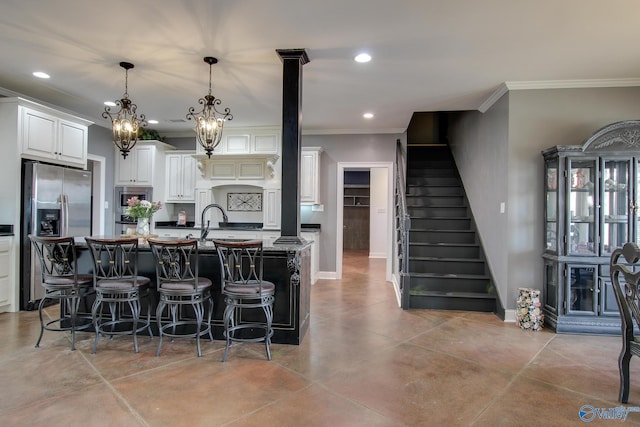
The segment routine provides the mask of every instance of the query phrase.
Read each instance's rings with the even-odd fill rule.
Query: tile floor
[[[157,339],[141,338],[140,354],[133,354],[130,336],[101,341],[97,354],[91,355],[92,334],[78,333],[78,351],[71,352],[68,334],[46,331],[40,348],[34,348],[39,328],[36,312],[0,313],[0,426],[430,426],[556,426],[583,425],[578,413],[583,404],[603,409],[617,407],[619,337],[558,335],[549,331],[527,332],[488,313],[404,310],[397,308],[393,288],[384,279],[384,261],[346,255],[342,281],[321,280],[312,288],[312,317],[310,329],[301,346],[272,345],[273,361],[265,361],[262,344],[234,345],[226,363],[220,363],[223,347],[222,341],[203,342],[203,358],[195,357],[195,344],[187,340],[165,341],[161,357],[154,356]],[[640,361],[634,359],[631,395],[628,407],[640,406]],[[640,425],[640,413],[631,412],[624,425]],[[590,425],[621,425],[621,421],[595,419]]]

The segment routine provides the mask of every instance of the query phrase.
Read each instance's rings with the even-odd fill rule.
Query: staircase
[[[496,311],[496,295],[475,227],[474,222],[457,169],[448,146],[411,146],[407,147],[407,181],[406,190],[407,208],[411,224],[409,235],[409,283],[410,289],[409,308],[417,308],[492,312]]]

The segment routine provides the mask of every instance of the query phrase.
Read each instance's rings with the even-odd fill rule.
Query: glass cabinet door
[[[571,313],[576,314],[581,313],[595,315],[597,308],[597,279],[595,266],[573,265],[567,265],[568,276],[568,291],[566,295],[567,313]]]
[[[545,191],[545,227],[546,233],[545,246],[545,250],[549,251],[558,252],[558,165],[558,159],[553,159],[545,163],[546,174]]]
[[[567,253],[570,255],[594,255],[598,248],[594,245],[596,233],[596,223],[594,207],[595,205],[594,194],[596,175],[596,160],[581,160],[570,160],[568,169],[569,177],[569,220],[567,238]]]
[[[631,163],[627,160],[604,160],[602,175],[602,198],[601,203],[603,223],[603,228],[601,234],[602,255],[611,254],[616,248],[624,245],[629,240],[629,219],[628,215],[629,203],[629,190],[631,171]]]

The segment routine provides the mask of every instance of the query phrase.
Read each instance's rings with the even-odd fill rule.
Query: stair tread
[[[486,280],[490,280],[490,276],[486,275],[472,274],[465,274],[443,273],[421,273],[409,272],[410,277],[423,278],[429,278],[452,279],[469,279]]]
[[[446,247],[462,247],[469,248],[480,247],[479,243],[461,243],[439,242],[409,242],[409,246],[423,246]]]
[[[473,298],[492,299],[496,298],[495,294],[484,293],[478,292],[468,292],[446,291],[413,291],[412,289],[411,294],[413,296],[439,296],[457,298]]]
[[[472,217],[466,216],[460,216],[456,217],[446,216],[438,216],[430,217],[426,218],[421,216],[413,216],[409,215],[410,220],[411,219],[415,219],[419,220],[421,219],[436,220],[448,220],[452,219],[457,220],[470,220],[471,218]]]
[[[476,263],[485,262],[482,258],[473,258],[445,257],[441,257],[419,256],[412,256],[410,255],[408,259],[411,261],[430,261],[447,262],[459,262]]]
[[[475,231],[473,230],[465,230],[449,229],[445,230],[441,229],[432,229],[414,228],[410,228],[410,231],[414,231],[435,232],[452,232],[459,233],[475,233]]]

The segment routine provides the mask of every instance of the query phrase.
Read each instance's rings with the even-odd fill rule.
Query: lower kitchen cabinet
[[[13,236],[0,236],[0,313],[11,309],[11,302],[13,295],[14,271],[13,267],[14,263],[13,252]]]

